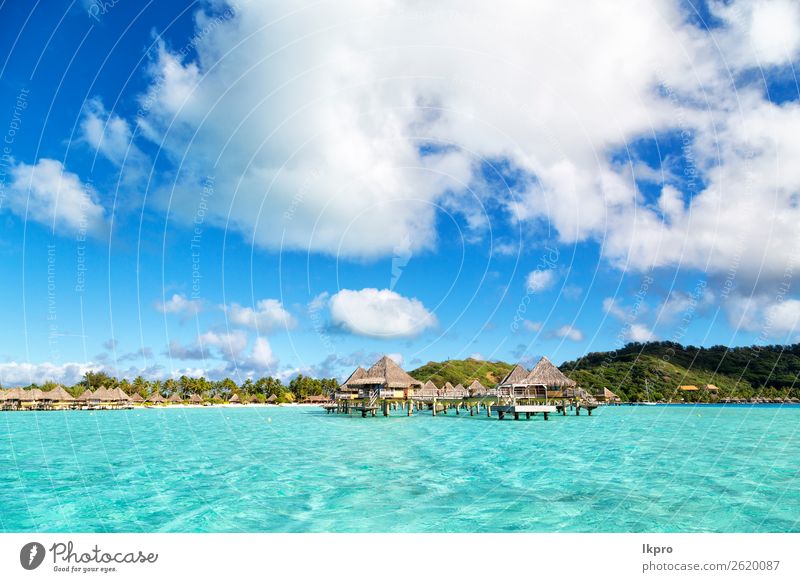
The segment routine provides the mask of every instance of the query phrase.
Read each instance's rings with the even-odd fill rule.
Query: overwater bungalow
[[[422,388],[422,383],[409,375],[396,363],[389,356],[384,356],[365,372],[365,376],[346,382],[347,390],[352,392],[357,389],[357,398],[367,398],[398,399],[407,400],[415,395],[416,391]]]
[[[106,391],[106,401],[114,408],[123,408],[131,406],[131,397],[120,388],[116,387]]]
[[[357,398],[362,388],[354,383],[356,380],[360,380],[367,377],[367,372],[363,367],[359,366],[338,388],[335,394],[335,399],[353,399]]]
[[[527,399],[547,399],[551,397],[548,392],[559,391],[561,395],[567,397],[574,393],[576,388],[576,382],[565,376],[548,358],[543,356],[530,372],[526,372],[524,368],[518,364],[514,367],[498,386],[499,391],[501,395]]]
[[[102,408],[108,407],[110,402],[109,389],[103,385],[102,385],[96,389],[94,393],[95,398],[98,402],[98,406]]]
[[[72,406],[76,400],[62,385],[58,385],[49,392],[45,392],[44,395],[48,402],[61,408]]]
[[[29,390],[21,389],[19,399],[19,407],[28,409],[29,410],[34,410],[42,408],[45,406],[42,389],[34,388]]]
[[[100,404],[100,400],[91,389],[87,389],[81,394],[80,394],[76,400],[77,404],[82,408],[94,408]]]
[[[469,393],[467,389],[460,383],[454,387],[447,381],[443,390],[442,397],[446,399],[463,399],[468,397]]]
[[[21,388],[14,388],[7,390],[3,390],[4,394],[4,398],[2,405],[4,410],[16,410],[20,408],[25,391]]]
[[[17,389],[0,389],[0,410],[11,410],[16,408],[18,404],[18,400],[11,400],[12,392]]]
[[[415,396],[419,398],[426,399],[431,399],[440,395],[440,391],[434,383],[429,379],[420,389],[416,391]]]
[[[50,391],[40,391],[41,396],[38,402],[37,408],[43,410],[47,410],[52,409],[56,400],[52,395]]]
[[[471,385],[467,386],[467,391],[471,397],[476,398],[483,396],[487,396],[488,389],[482,384],[476,380],[473,380]]]
[[[593,396],[599,402],[614,403],[618,403],[622,400],[614,392],[610,390],[606,387],[605,387]]]

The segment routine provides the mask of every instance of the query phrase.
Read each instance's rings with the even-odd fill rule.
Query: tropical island
[[[628,343],[616,351],[592,352],[577,360],[565,362],[558,368],[565,376],[602,401],[610,395],[622,402],[641,402],[796,401],[800,396],[797,380],[800,373],[800,344],[727,348],[722,346],[706,348],[682,345],[674,342]],[[55,394],[66,400],[85,398],[99,390],[118,390],[138,404],[167,402],[193,404],[258,403],[262,404],[315,403],[325,400],[341,386],[340,380],[335,378],[314,378],[299,373],[286,384],[274,377],[248,378],[238,383],[230,378],[211,380],[201,377],[182,376],[176,379],[149,380],[141,376],[131,379],[114,377],[104,372],[87,372],[81,381],[71,386],[63,386],[50,380],[17,388],[18,394]],[[423,384],[464,389],[476,383],[488,387],[495,386],[512,372],[515,364],[469,358],[431,361],[408,372],[409,376]],[[6,400],[10,390],[0,390],[0,400]]]

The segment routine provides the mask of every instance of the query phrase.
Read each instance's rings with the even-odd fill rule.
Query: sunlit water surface
[[[367,418],[327,415],[319,408],[245,407],[237,408],[185,408],[120,411],[0,412],[0,531],[151,532],[509,532],[519,531],[634,532],[800,532],[800,406],[707,406],[603,407],[591,417],[560,416],[519,422],[455,415],[431,417],[429,411],[407,416]]]

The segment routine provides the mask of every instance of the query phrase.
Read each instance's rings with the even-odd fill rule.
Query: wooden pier
[[[485,413],[490,419],[496,412],[498,420],[504,420],[507,416],[517,420],[524,418],[528,420],[537,415],[542,415],[544,420],[549,420],[552,413],[565,416],[573,412],[578,417],[584,409],[590,417],[599,404],[594,402],[561,400],[550,403],[535,402],[519,403],[496,398],[476,399],[462,399],[415,398],[407,400],[395,399],[375,399],[371,401],[364,399],[343,399],[321,405],[327,414],[337,414],[358,415],[364,418],[378,416],[378,411],[386,418],[399,412],[404,416],[412,416],[414,411],[429,410],[432,417],[453,412],[457,415],[465,414],[474,417]]]
[[[453,386],[448,382],[441,388],[429,380],[425,384],[406,373],[391,358],[384,356],[368,369],[358,367],[339,388],[331,394],[331,401],[321,404],[328,414],[359,415],[363,418],[377,416],[379,410],[384,418],[398,413],[411,417],[415,411],[429,410],[432,417],[452,412],[456,415],[480,416],[485,413],[490,419],[495,412],[501,421],[508,415],[519,421],[523,414],[526,419],[541,414],[546,421],[552,413],[567,416],[568,411],[580,415],[582,408],[590,415],[599,404],[556,368],[550,361],[543,357],[529,373],[518,364],[495,388],[486,388],[476,379],[466,388],[460,384]]]
[[[549,420],[549,414],[557,412],[557,407],[553,405],[510,404],[512,405],[496,405],[491,407],[491,410],[497,412],[500,420],[504,419],[506,414],[512,414],[515,420],[519,420],[521,414],[524,414],[526,419],[530,419],[532,415],[542,414],[545,420]]]

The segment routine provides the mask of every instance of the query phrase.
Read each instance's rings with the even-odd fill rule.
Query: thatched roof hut
[[[94,393],[91,389],[86,389],[83,393],[78,396],[77,400],[81,402],[87,402],[97,400],[97,399]]]
[[[143,397],[137,392],[135,392],[131,397],[131,401],[137,403],[144,403],[145,401]]]
[[[241,404],[242,402],[240,398],[239,394],[233,394],[229,400],[228,402],[230,403],[237,404]]]
[[[454,387],[450,386],[450,389],[445,388],[444,393],[444,397],[449,398],[465,398],[469,396],[467,389],[463,385],[459,383]],[[449,384],[447,382],[446,386]]]
[[[192,393],[189,398],[189,401],[194,404],[198,404],[202,403],[203,399],[200,395],[196,393]]]
[[[278,399],[276,395],[275,394],[271,394],[266,400],[267,403],[272,404],[276,403]]]
[[[168,402],[173,403],[182,403],[183,401],[178,392],[173,392],[171,396],[167,399]]]
[[[367,377],[367,371],[363,367],[359,366],[338,388],[337,392],[342,394],[355,393],[357,394],[359,390],[359,386],[353,383],[366,377]]]
[[[34,388],[33,389],[27,390],[22,389],[21,392],[20,401],[25,402],[36,402],[44,400],[42,389]]]
[[[369,385],[390,388],[417,388],[422,386],[422,382],[415,379],[405,372],[400,366],[387,356],[384,356],[367,370],[364,377],[352,381],[348,384],[359,386],[365,386]]]
[[[25,391],[21,388],[13,388],[6,390],[4,390],[5,394],[5,401],[21,401],[24,395]]]
[[[499,384],[502,385],[508,385],[517,384],[523,382],[528,374],[527,370],[519,364],[514,366],[514,367]]]
[[[413,394],[422,387],[422,382],[415,379],[405,372],[400,366],[387,356],[384,356],[363,373],[356,370],[345,384],[346,390],[342,391],[340,386],[339,395],[343,392],[360,397],[367,397],[376,391],[384,398],[407,398]]]
[[[715,385],[711,384],[706,384],[704,387],[705,390],[709,392],[718,392],[719,388]]]
[[[107,391],[107,400],[113,402],[130,402],[131,397],[120,388],[116,387],[111,389]]]
[[[601,402],[619,402],[621,399],[612,391],[605,386],[601,391],[594,395],[595,399]]]
[[[320,404],[330,401],[329,397],[325,395],[308,395],[303,399],[303,403],[310,404]]]
[[[469,395],[474,397],[488,395],[490,391],[484,386],[476,379],[467,388]]]
[[[533,385],[539,385],[549,387],[576,387],[576,382],[567,377],[544,355],[525,378],[525,383]]]
[[[431,398],[439,396],[439,390],[434,383],[430,379],[416,392],[416,396],[426,398]]]
[[[76,399],[60,385],[58,385],[53,389],[45,394],[47,398],[52,401],[61,402],[71,402]]]
[[[499,390],[505,394],[523,398],[549,398],[548,388],[562,388],[562,394],[574,393],[576,389],[576,382],[567,377],[546,357],[542,357],[530,372],[524,373],[524,368],[518,364],[499,385]]]
[[[109,389],[102,385],[94,391],[94,395],[95,399],[102,402],[107,402],[111,400],[109,393]]]
[[[147,397],[145,401],[148,402],[157,403],[161,403],[166,402],[166,401],[162,395],[157,391],[151,394]]]

